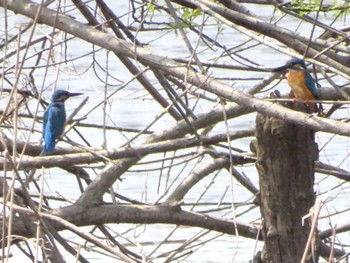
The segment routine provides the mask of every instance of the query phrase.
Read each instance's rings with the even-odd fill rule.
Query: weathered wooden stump
[[[314,163],[318,156],[318,147],[314,140],[314,131],[306,127],[294,124],[281,120],[258,114],[256,119],[257,157],[257,161],[256,166],[259,174],[260,188],[260,207],[263,220],[263,226],[264,246],[261,256],[261,262],[284,263],[297,263],[301,260],[310,230],[310,224],[306,221],[303,226],[302,217],[308,214],[315,201],[315,194],[313,189],[314,181]],[[291,105],[294,107],[303,107],[303,105]],[[310,256],[306,262],[313,262]]]

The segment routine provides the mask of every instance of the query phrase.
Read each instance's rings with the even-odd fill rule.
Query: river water
[[[48,101],[55,86],[77,92],[82,92],[90,98],[77,117],[85,116],[89,112],[84,123],[103,124],[103,110],[101,106],[90,112],[99,102],[104,100],[104,90],[111,93],[134,78],[112,54],[108,54],[108,64],[106,60],[106,51],[101,50],[91,55],[92,45],[73,38],[63,49],[56,48],[52,55],[56,61],[69,60],[58,68],[51,66],[46,74],[44,67],[35,71],[35,80],[38,88],[45,87],[44,96]],[[246,212],[251,206],[252,196],[230,177],[225,170],[218,174],[214,174],[201,181],[197,186],[192,189],[184,201],[188,204],[193,203],[202,195],[204,189],[210,185],[200,202],[212,204],[194,208],[194,212],[218,208],[218,199],[226,203],[227,209],[209,214],[213,216],[231,218],[233,213],[230,209],[231,201],[246,203],[235,210],[238,222],[251,223],[258,222],[260,215],[258,208]],[[125,88],[121,89],[108,101],[106,115],[108,125],[124,128],[143,129],[163,112],[161,108],[136,81],[131,81]],[[123,180],[114,186],[118,193],[140,201],[154,203],[163,195],[168,183],[176,185],[197,165],[193,160],[185,167],[181,166],[164,171],[161,176],[159,170],[153,172],[152,168],[159,167],[159,163],[154,164],[150,163],[134,167],[123,176]],[[185,262],[248,262],[257,250],[261,249],[262,244],[253,240],[212,232],[199,238],[201,242],[194,242],[194,246],[187,250],[188,256],[181,259]],[[322,211],[324,218],[319,225],[321,231],[335,224],[340,225],[349,223],[349,185],[337,179],[317,173],[316,178],[315,191],[320,194],[318,198],[326,198],[327,202]],[[174,230],[174,226],[160,225],[136,226],[125,224],[112,226],[113,230],[128,237],[131,242],[139,244],[140,249],[135,246],[128,246],[131,250],[147,255]],[[137,33],[137,38],[155,53],[173,58],[188,58],[189,54],[179,34],[172,31],[150,31]],[[349,138],[321,133],[317,133],[321,161],[349,170]],[[58,169],[45,170],[45,193],[66,198],[73,201],[79,196],[76,185],[76,179]],[[252,58],[255,62],[268,67],[283,65],[288,56],[262,45],[258,48],[242,51],[240,55]],[[241,71],[213,70],[212,74],[219,78],[233,78],[224,81],[243,90],[248,90],[260,80],[237,80],[237,78],[266,77],[264,73],[254,73]],[[179,227],[171,237],[171,241],[163,245],[153,255],[160,255],[177,248],[187,240],[202,233],[200,229]],[[249,39],[235,30],[223,26],[223,30],[218,36],[217,42],[228,47],[233,47]],[[108,147],[117,147],[126,143],[134,134],[112,130],[107,132],[106,138]],[[240,130],[254,127],[255,115],[251,114],[230,121],[229,126],[231,130]],[[103,132],[95,129],[78,129],[94,147],[101,147],[104,141]],[[210,50],[204,44],[199,43],[200,59],[213,61],[218,55],[217,48]],[[176,123],[166,114],[149,129],[155,131],[166,128]],[[258,178],[254,164],[236,168],[244,173],[258,186]],[[249,5],[252,11],[260,15],[265,19],[269,18],[273,10],[268,7]],[[213,102],[201,101],[196,105],[195,114],[204,113],[217,106]],[[81,253],[92,262],[107,262],[107,257],[93,251]],[[9,27],[14,33],[21,23],[25,23],[26,19],[11,14]],[[83,100],[82,96],[69,99],[66,104],[68,115]],[[129,9],[128,1],[117,1],[115,9],[118,14],[126,14]],[[235,141],[233,146],[249,152],[249,142],[252,138]],[[215,21],[207,21],[213,25],[204,32],[213,38],[217,35]],[[296,28],[297,19],[285,19],[280,23],[289,28]],[[86,22],[68,3],[66,10],[79,21]],[[108,88],[96,77],[106,80],[104,70],[108,67],[109,72],[115,79],[108,77]],[[345,118],[349,116],[346,108],[335,113],[334,118]],[[168,21],[165,14],[154,13],[153,21]],[[338,241],[349,245],[349,234],[341,234]],[[51,32],[44,26],[40,25],[35,37],[42,36],[42,32]],[[282,93],[290,90],[284,82],[277,87]],[[67,135],[74,141],[82,142],[75,133],[71,132]],[[31,141],[36,142],[40,140],[40,132],[31,135]],[[306,34],[311,28],[303,24],[299,31]],[[233,63],[231,57],[220,58],[220,62]],[[129,14],[121,18],[126,24],[132,20]],[[225,125],[218,125],[215,129],[219,132],[225,132]],[[72,242],[79,242],[79,239],[66,232]],[[14,260],[18,262],[19,253],[13,248]],[[196,36],[189,35],[192,45],[196,44]],[[26,62],[26,66],[32,65],[36,60],[32,59]],[[86,55],[84,59],[69,61],[82,55]],[[38,122],[35,127],[39,132],[42,128]],[[0,8],[1,22],[5,14]],[[331,21],[332,17],[324,17],[325,22]],[[29,37],[26,33],[22,38],[23,42]],[[134,169],[141,170],[147,168],[148,172],[139,172]],[[142,160],[144,162],[153,160],[149,157]],[[164,262],[163,257],[153,261]],[[45,65],[46,53],[41,65]],[[327,219],[326,215],[332,215],[331,220]],[[68,262],[73,260],[67,254]],[[92,64],[93,59],[100,64]],[[39,115],[43,114],[43,110],[39,109]],[[166,179],[167,171],[171,176]],[[163,157],[155,155],[153,159]],[[66,145],[60,141],[59,146]],[[122,243],[129,244],[125,239]],[[185,205],[185,210],[191,206]]]

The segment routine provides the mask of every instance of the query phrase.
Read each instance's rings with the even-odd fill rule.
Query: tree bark
[[[302,217],[308,214],[315,201],[315,194],[313,190],[314,180],[314,163],[318,156],[318,147],[314,140],[314,131],[307,127],[295,124],[261,114],[257,114],[256,122],[257,144],[257,161],[256,165],[259,173],[260,189],[260,207],[263,220],[263,228],[264,246],[261,256],[261,262],[283,263],[291,263],[300,262],[304,251],[310,230],[310,225],[308,221],[303,224]],[[312,262],[311,256],[306,262]],[[299,107],[305,105],[294,105]]]

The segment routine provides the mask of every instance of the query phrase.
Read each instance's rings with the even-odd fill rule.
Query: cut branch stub
[[[314,163],[318,156],[318,147],[314,140],[314,131],[304,126],[295,124],[261,114],[257,114],[256,123],[257,151],[257,162],[256,164],[259,175],[260,187],[260,207],[263,220],[263,226],[264,246],[261,258],[262,262],[300,262],[302,257],[310,230],[310,226],[308,222],[302,223],[302,217],[308,214],[315,201],[315,195],[313,190],[314,180]],[[291,107],[303,107],[304,105],[297,103]]]

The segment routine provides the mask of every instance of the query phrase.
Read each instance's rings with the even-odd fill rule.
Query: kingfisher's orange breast
[[[302,102],[312,100],[314,99],[314,97],[306,85],[305,76],[303,71],[291,70],[289,70],[288,77],[287,76],[288,83],[292,90],[297,100]]]

